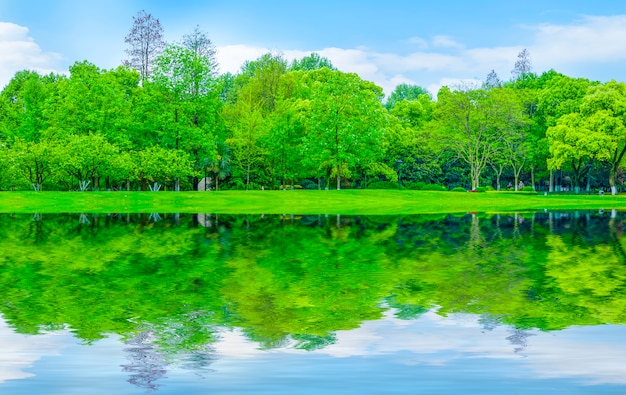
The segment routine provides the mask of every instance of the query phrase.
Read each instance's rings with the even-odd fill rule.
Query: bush
[[[525,186],[523,187],[522,187],[521,191],[524,192],[535,192],[534,188],[531,186]]]
[[[467,192],[465,188],[461,187],[453,187],[455,188],[451,189],[451,192]]]
[[[421,190],[428,191],[447,191],[447,189],[445,186],[437,184],[427,184],[423,186]]]
[[[477,187],[476,190],[478,192],[487,192],[488,188],[487,190],[487,187]]]
[[[388,181],[377,181],[370,183],[367,187],[367,189],[398,189],[399,187],[397,183],[396,182]]]
[[[311,180],[306,179],[301,182],[302,189],[318,189],[318,184],[315,182]]]
[[[413,190],[422,190],[425,185],[427,185],[423,182],[422,182],[406,181],[408,182],[403,182],[402,185],[404,189]]]

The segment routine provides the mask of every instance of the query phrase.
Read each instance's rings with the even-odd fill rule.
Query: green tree
[[[257,167],[261,166],[264,162],[266,151],[261,142],[266,135],[267,131],[263,108],[263,103],[254,90],[254,85],[247,85],[240,89],[238,95],[237,102],[224,108],[225,116],[231,132],[231,136],[225,142],[231,147],[233,154],[233,161],[237,168],[241,169],[243,177],[243,185],[247,191],[251,186],[251,177],[253,173],[257,174],[257,183],[259,174]]]
[[[106,176],[105,169],[109,168],[118,154],[118,149],[107,141],[103,136],[95,134],[88,135],[74,135],[69,137],[58,149],[62,169],[78,182],[79,189],[84,192],[90,185],[95,190],[99,189],[101,176]]]
[[[50,179],[58,170],[58,149],[56,145],[47,141],[35,142],[27,142],[20,140],[16,140],[11,146],[11,153],[9,157],[12,165],[31,185],[34,191],[41,191],[45,181]]]
[[[471,185],[473,190],[480,186],[480,179],[483,171],[502,144],[504,133],[509,131],[511,127],[523,121],[523,114],[513,94],[505,88],[493,89],[487,91],[479,89],[462,90],[452,91],[444,86],[439,92],[436,112],[437,132],[445,147],[447,147],[469,166]]]
[[[215,61],[215,51],[208,37],[196,28],[192,34],[184,38],[187,46],[169,45],[155,61],[154,74],[152,80],[163,89],[163,95],[166,101],[165,112],[162,117],[161,133],[161,146],[180,149],[190,154],[199,168],[203,167],[203,158],[214,158],[216,154],[215,149],[215,134],[219,121],[218,115],[220,106],[215,77],[217,65]],[[197,190],[197,179],[194,179],[193,187]]]
[[[336,70],[331,61],[327,58],[323,57],[316,53],[311,53],[311,54],[300,59],[294,59],[289,68],[290,71],[308,71],[317,70],[325,67],[332,70]]]
[[[405,100],[410,101],[417,100],[420,96],[425,95],[430,97],[430,93],[426,89],[419,86],[403,83],[398,85],[387,99],[385,103],[385,107],[390,111],[393,109],[396,104],[401,102]]]
[[[617,193],[617,174],[626,153],[626,86],[623,82],[619,83],[613,80],[608,83],[591,87],[583,99],[581,106],[581,115],[587,118],[591,135],[585,138],[589,143],[589,149],[593,150],[598,143],[603,147],[597,156],[599,160],[606,161],[609,167],[609,177],[608,181],[613,195]]]
[[[330,176],[337,179],[337,189],[341,189],[341,177],[349,177],[350,171],[358,165],[365,166],[379,161],[384,153],[379,150],[377,144],[384,134],[385,122],[385,112],[381,102],[383,90],[370,82],[361,80],[356,74],[320,69],[306,74],[305,80],[306,88],[304,96],[310,102],[307,131],[303,144],[305,161],[316,163],[319,169],[330,171]]]

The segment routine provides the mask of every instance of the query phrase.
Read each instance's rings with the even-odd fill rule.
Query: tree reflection
[[[153,390],[170,364],[208,370],[215,356],[210,345],[219,339],[220,328],[236,327],[265,349],[289,345],[306,350],[317,350],[335,342],[337,331],[357,328],[365,321],[378,319],[391,308],[398,319],[414,319],[434,308],[439,315],[458,313],[478,314],[485,331],[508,324],[515,332],[508,338],[520,353],[525,347],[528,329],[557,330],[571,326],[626,322],[626,261],[623,212],[555,212],[386,217],[266,215],[262,216],[204,215],[152,214],[70,215],[41,215],[35,221],[31,215],[0,215],[0,287],[0,311],[17,332],[37,334],[44,328],[71,328],[76,336],[90,343],[115,332],[128,340],[129,363],[123,367],[131,374],[132,383]]]

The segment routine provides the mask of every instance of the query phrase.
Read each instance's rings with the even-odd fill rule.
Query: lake
[[[0,393],[5,394],[43,393],[48,394],[188,394],[192,393],[281,394],[626,394],[626,212],[588,211],[381,217],[377,216],[220,215],[134,214],[0,215]]]

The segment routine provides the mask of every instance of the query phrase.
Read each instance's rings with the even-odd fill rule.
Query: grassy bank
[[[626,209],[626,196],[566,195],[543,195],[501,192],[481,193],[376,190],[310,191],[299,190],[295,191],[247,191],[191,192],[45,192],[0,192],[0,213],[45,213],[88,212],[111,213],[134,212],[225,213],[276,214],[367,214],[372,215],[409,214],[518,211],[544,209]]]

